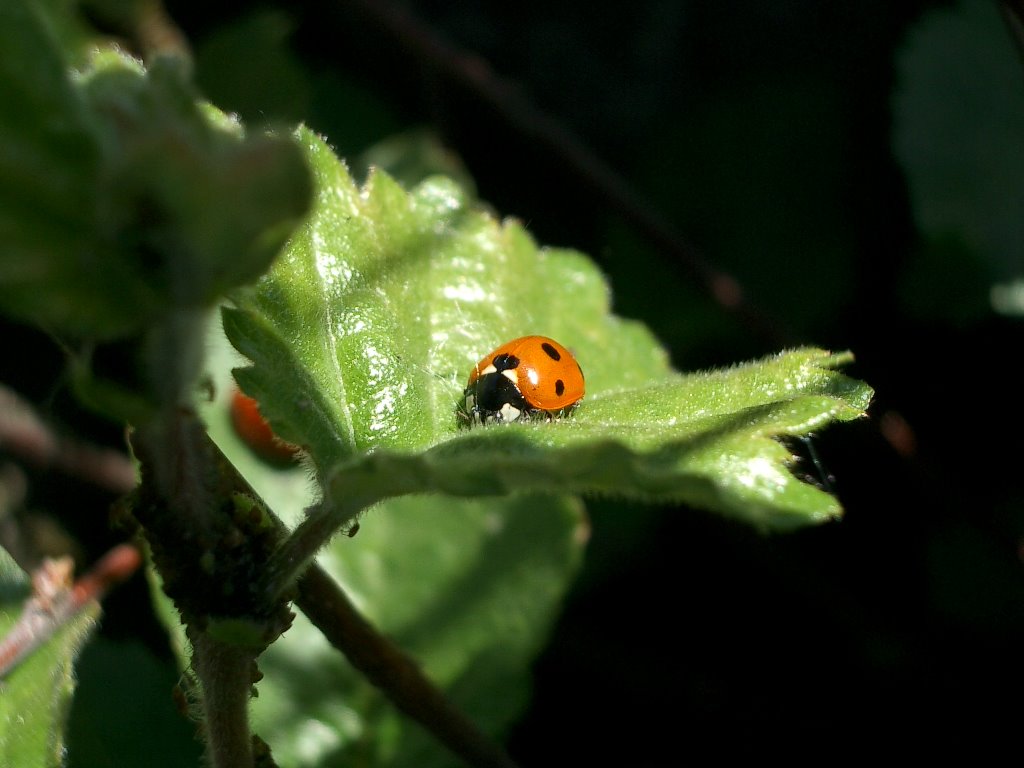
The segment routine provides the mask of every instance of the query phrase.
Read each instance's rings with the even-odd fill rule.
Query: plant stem
[[[0,382],[0,442],[6,452],[38,468],[59,471],[107,490],[121,494],[130,492],[136,483],[135,471],[129,459],[124,453],[61,437],[35,412],[31,404]]]
[[[87,573],[72,585],[70,581],[72,566],[70,558],[45,561],[32,575],[33,592],[17,622],[0,641],[0,679],[7,675],[12,669],[85,609],[98,614],[98,602],[111,587],[132,575],[141,563],[141,554],[132,544],[121,544],[112,549]]]
[[[299,580],[296,604],[333,645],[344,653],[351,663],[388,696],[399,709],[418,722],[453,752],[475,768],[515,768],[516,764],[497,743],[487,737],[427,678],[417,663],[381,634],[356,610],[343,591],[320,566],[312,565]]]
[[[251,649],[225,643],[211,637],[204,632],[188,632],[193,646],[192,664],[202,684],[202,699],[207,745],[207,758],[211,768],[253,768],[252,744],[248,720],[248,708],[252,685],[251,676],[255,655]]]
[[[381,489],[363,497],[348,496],[339,508],[321,509],[292,536],[271,510],[264,508],[271,523],[269,536],[280,548],[264,561],[264,570],[275,574],[251,592],[272,601],[291,588],[299,574],[296,603],[337,649],[399,708],[474,768],[514,768],[514,764],[498,744],[492,741],[430,681],[415,662],[381,634],[367,619],[360,615],[339,586],[317,564],[308,565],[318,548],[345,523],[372,501],[389,495]],[[213,768],[250,768],[253,753],[248,730],[247,709],[256,649],[224,645],[197,628],[202,622],[188,629],[194,648],[193,665],[203,688],[205,721],[209,736],[208,755]],[[254,498],[258,497],[220,453],[206,433],[195,436],[205,445],[199,452],[223,472],[227,486]],[[368,469],[391,494],[410,492],[418,487],[415,473],[397,471],[390,463]],[[247,614],[263,615],[255,604]],[[372,482],[365,477],[359,488]]]

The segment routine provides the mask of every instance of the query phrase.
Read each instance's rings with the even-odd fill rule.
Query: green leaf
[[[86,307],[74,300],[81,289],[76,280],[95,286],[101,280],[110,280],[85,268],[89,259],[97,258],[99,249],[93,220],[100,156],[93,125],[83,100],[70,81],[57,41],[43,21],[39,7],[24,0],[9,0],[0,5],[0,136],[0,238],[5,252],[0,264],[0,307],[18,317],[51,321],[59,318],[69,323],[77,308],[85,322],[92,311],[101,315],[92,321],[105,325],[103,313],[98,307]],[[75,276],[67,266],[76,259],[84,266]]]
[[[15,668],[0,684],[0,766],[61,766],[64,760],[64,737],[67,714],[75,684],[73,662],[90,634],[98,614],[98,606],[83,611]],[[15,623],[30,590],[28,577],[4,550],[0,548],[0,636],[5,635]]]
[[[90,642],[76,662],[78,682],[67,728],[69,753],[67,764],[70,768],[96,768],[100,766],[145,766],[149,768],[176,768],[201,765],[201,749],[195,733],[195,725],[179,711],[171,693],[181,678],[175,662],[157,654],[141,640],[132,638],[117,641],[99,634]]]
[[[359,608],[386,634],[421,664],[424,670],[486,732],[499,737],[525,706],[529,692],[528,666],[545,641],[565,590],[579,567],[586,526],[579,504],[567,498],[525,495],[499,503],[416,497],[391,501],[374,509],[373,518],[354,538],[338,537],[318,561],[336,576]],[[264,676],[253,704],[254,730],[271,744],[278,763],[299,768],[358,763],[383,766],[448,766],[455,760],[425,732],[405,719],[300,615],[294,626],[259,659]]]
[[[308,206],[310,187],[302,154],[290,138],[259,134],[247,137],[240,126],[199,103],[183,63],[169,57],[158,58],[150,71],[115,50],[98,50],[83,74],[70,73],[45,25],[25,0],[13,0],[0,10],[0,98],[5,105],[0,123],[0,229],[6,252],[0,270],[0,307],[11,314],[73,338],[111,339],[139,331],[174,309],[211,307],[226,290],[253,280],[266,269]]]
[[[252,281],[266,269],[308,207],[310,191],[308,175],[300,150],[290,138],[257,133],[246,137],[243,127],[211,109],[201,107],[182,63],[170,57],[158,58],[147,73],[113,52],[101,52],[80,83],[102,126],[107,152],[106,209],[101,223],[108,237],[134,257],[134,271],[164,301],[176,306],[210,306],[228,289]]]
[[[569,250],[539,249],[517,221],[500,222],[469,203],[459,188],[444,178],[431,178],[407,192],[379,171],[360,189],[322,139],[300,130],[318,183],[315,211],[268,274],[223,312],[225,333],[251,364],[234,373],[282,438],[305,447],[327,503],[304,520],[265,576],[270,586],[288,582],[288,567],[305,560],[343,522],[378,500],[355,539],[336,537],[319,555],[360,608],[404,648],[488,731],[499,734],[523,700],[522,679],[578,560],[582,526],[578,508],[563,494],[589,492],[686,501],[776,526],[793,526],[838,514],[836,500],[788,472],[790,453],[775,437],[806,434],[864,413],[871,389],[836,372],[851,356],[804,348],[724,371],[683,376],[670,370],[666,354],[642,325],[611,315],[608,286],[587,257]],[[255,706],[256,729],[284,763],[313,766],[357,759],[398,766],[446,758],[418,729],[407,726],[302,619],[260,659],[265,676]],[[468,372],[485,353],[507,339],[530,333],[550,334],[573,349],[587,376],[587,397],[571,417],[550,421],[463,429],[456,416]],[[248,462],[247,480],[289,519],[298,519],[291,478],[303,476]],[[226,430],[222,404],[207,411],[211,431],[234,462],[240,445]]]
[[[544,642],[564,594],[579,568],[587,528],[579,503],[569,498],[525,496],[482,502],[432,496],[391,500],[375,507],[372,520],[354,538],[337,537],[320,553],[319,562],[343,587],[363,613],[421,664],[427,673],[488,733],[500,734],[521,711],[528,694],[528,666]],[[363,759],[375,765],[449,765],[452,759],[435,740],[396,711],[300,613],[292,627],[259,658],[263,678],[253,703],[254,731],[269,742],[280,765],[327,766]],[[296,524],[318,493],[302,467],[283,468],[259,461],[233,431],[228,414],[233,386],[230,369],[243,361],[222,335],[214,332],[208,341],[210,378],[217,396],[201,408],[211,436],[269,506],[289,524]],[[181,637],[177,614],[156,586],[155,598],[174,637]],[[178,652],[187,665],[182,637]]]
[[[314,461],[323,466],[372,448],[422,449],[455,432],[454,413],[470,368],[490,349],[515,336],[538,332],[566,342],[582,361],[615,357],[617,366],[584,366],[590,388],[627,387],[668,375],[667,357],[643,326],[610,315],[607,283],[583,255],[569,250],[539,249],[519,223],[510,220],[500,225],[486,212],[465,206],[462,190],[444,177],[433,178],[407,193],[384,173],[374,173],[363,190],[358,190],[344,166],[323,142],[305,130],[302,134],[317,181],[318,199],[312,218],[290,242],[280,261],[255,291],[238,295],[238,310],[225,310],[225,328],[234,346],[258,365],[235,373],[245,389],[265,406],[265,413],[284,439],[310,446]],[[285,401],[270,395],[272,389],[291,391]]]
[[[230,460],[232,464],[253,486],[267,506],[289,526],[295,525],[301,518],[306,507],[313,503],[318,494],[307,472],[297,464],[287,465],[268,463],[247,445],[234,429],[230,412],[232,397],[237,386],[232,375],[232,369],[245,364],[245,360],[228,342],[219,323],[211,323],[204,344],[207,353],[205,378],[212,385],[213,397],[199,404],[199,412],[212,439]]]
[[[643,326],[610,314],[608,285],[592,263],[579,252],[538,248],[517,221],[499,222],[482,210],[465,205],[460,189],[443,178],[428,180],[407,193],[378,171],[360,191],[323,141],[303,131],[319,189],[315,212],[257,288],[238,295],[237,308],[224,310],[225,329],[232,342],[254,365],[235,372],[239,383],[258,400],[279,436],[306,448],[324,486],[335,528],[367,504],[402,493],[442,492],[467,496],[530,491],[605,493],[687,502],[769,526],[787,527],[827,519],[841,512],[834,497],[798,481],[786,467],[794,459],[776,437],[805,435],[864,413],[872,390],[832,370],[852,358],[814,349],[796,350],[730,370],[683,376],[670,371],[665,353]],[[562,420],[460,430],[456,412],[468,372],[485,353],[507,339],[531,333],[553,336],[574,351],[587,377],[587,396],[572,416]]]
[[[614,495],[654,501],[680,501],[735,516],[763,527],[790,528],[839,516],[841,512],[837,499],[797,478],[788,468],[797,459],[774,437],[807,435],[833,422],[861,417],[871,395],[868,387],[831,370],[848,358],[812,349],[801,349],[724,371],[676,377],[644,387],[596,394],[568,419],[467,430],[417,456],[379,450],[338,468],[327,482],[328,507],[345,520],[376,500],[406,493],[442,492],[457,496],[479,496],[560,489],[568,493]]]

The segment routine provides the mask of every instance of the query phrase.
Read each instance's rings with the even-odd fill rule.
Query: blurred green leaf
[[[475,198],[475,183],[459,156],[443,144],[439,136],[430,128],[414,128],[382,139],[368,148],[352,161],[355,178],[367,178],[373,168],[382,170],[406,188],[411,188],[433,176],[442,175],[454,181],[464,192],[467,200]]]
[[[0,684],[0,765],[13,767],[32,766],[58,767],[64,763],[66,717],[75,685],[73,663],[93,628],[98,614],[98,606],[83,611],[16,667]],[[6,635],[17,620],[30,589],[28,577],[4,550],[0,548],[0,636]]]
[[[174,308],[194,309],[212,305],[225,290],[254,279],[267,268],[307,206],[310,190],[302,154],[289,137],[245,136],[242,127],[199,105],[182,63],[170,57],[158,58],[147,73],[139,63],[113,50],[98,50],[86,72],[72,76],[41,19],[24,0],[12,0],[0,9],[0,95],[5,106],[0,121],[0,228],[6,255],[0,266],[0,307],[16,316],[73,338],[108,339],[139,331]]]
[[[71,82],[56,38],[50,34],[38,7],[23,0],[11,0],[0,5],[0,150],[0,238],[5,252],[0,264],[0,307],[17,316],[71,324],[75,319],[107,329],[119,324],[116,309],[105,309],[101,302],[79,300],[84,294],[99,293],[110,275],[103,273],[104,263],[95,229],[95,211],[101,158],[95,128],[83,99]]]
[[[148,284],[162,303],[177,306],[210,306],[227,289],[251,281],[264,272],[306,210],[310,194],[308,175],[301,153],[290,138],[257,133],[247,137],[242,126],[198,104],[181,62],[170,57],[158,58],[146,73],[112,52],[101,52],[80,83],[101,124],[108,149],[106,161],[110,177],[101,224],[110,240],[128,253],[139,280]]]
[[[195,731],[196,725],[177,709],[172,692],[180,676],[172,659],[158,658],[139,640],[114,641],[99,634],[84,650],[76,665],[78,681],[68,727],[68,768],[117,768],[139,766],[150,768],[171,768],[200,765],[201,747]]]

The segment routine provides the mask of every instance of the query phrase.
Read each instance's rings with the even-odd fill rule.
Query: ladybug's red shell
[[[540,412],[551,414],[571,407],[583,398],[585,389],[583,373],[572,353],[557,341],[543,336],[525,336],[503,344],[482,359],[471,371],[466,389],[466,405],[471,417],[484,422],[491,418],[501,421],[511,421],[528,417]]]
[[[260,412],[257,401],[236,389],[232,395],[231,410],[232,422],[237,433],[242,439],[257,455],[271,463],[280,464],[292,461],[298,452],[298,447],[282,440],[276,436]]]

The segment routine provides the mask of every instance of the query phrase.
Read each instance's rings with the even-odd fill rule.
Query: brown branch
[[[503,750],[479,731],[473,723],[436,688],[416,663],[373,627],[371,623],[359,613],[333,579],[318,566],[313,564],[299,580],[296,604],[333,645],[344,653],[351,663],[388,696],[398,708],[425,728],[469,764],[478,768],[514,768],[515,764]]]
[[[0,383],[0,447],[12,455],[39,468],[54,469],[115,493],[126,493],[132,490],[136,483],[135,471],[127,455],[113,450],[98,447],[56,435],[24,399]]]
[[[202,684],[205,733],[207,738],[207,759],[212,768],[253,768],[252,736],[249,725],[249,702],[251,695],[251,678],[257,654],[255,650],[219,640],[202,631],[193,631],[190,626],[188,636],[193,648],[192,665]]]
[[[16,623],[0,641],[0,678],[4,677],[17,665],[87,607],[95,607],[111,587],[132,575],[141,563],[141,554],[132,544],[121,544],[112,549],[88,572],[72,585],[71,576],[74,566],[70,558],[47,560],[32,574],[32,591]]]
[[[351,603],[339,585],[315,563],[306,569],[297,584],[296,604],[333,645],[400,710],[428,730],[439,741],[475,768],[514,768],[513,761],[436,687],[409,656],[383,636]],[[165,590],[176,595],[175,602],[184,617],[237,615],[257,617],[274,616],[279,590],[251,589],[241,582],[229,591],[233,597],[231,607],[208,601],[225,590],[214,588],[206,574],[192,580],[187,572],[200,559],[168,529],[189,518],[188,538],[233,544],[228,550],[216,550],[217,573],[212,580],[227,582],[237,572],[241,578],[255,569],[242,567],[247,562],[266,568],[270,549],[279,548],[290,534],[286,526],[260,500],[249,513],[231,515],[231,526],[238,525],[242,536],[232,536],[229,531],[204,530],[203,518],[185,514],[191,501],[169,506],[167,515],[155,513],[137,504],[136,515],[154,546],[154,561],[164,574]],[[175,474],[168,493],[195,496],[235,494],[256,500],[260,498],[202,428],[192,414],[181,413],[176,428],[132,436],[137,454],[145,469],[154,465],[150,449],[156,446],[177,456],[183,449],[200,457],[192,460],[215,468],[216,479],[207,491],[183,489],[184,479]],[[225,650],[210,644],[211,658],[200,677],[205,692],[210,681],[225,688],[225,706],[237,704],[231,678],[217,675],[218,656]],[[217,724],[224,727],[229,744],[238,742],[242,721],[234,708],[232,717]],[[268,621],[268,643],[288,625],[282,621]],[[228,658],[236,674],[241,668],[241,659]],[[148,473],[144,471],[143,491],[147,490]],[[190,628],[190,637],[205,634]],[[247,547],[237,546],[238,541],[247,541]],[[243,597],[254,602],[243,606]],[[180,551],[181,560],[170,559]],[[217,509],[215,501],[207,505]]]
[[[464,88],[499,114],[518,132],[560,159],[612,209],[617,213],[673,267],[681,267],[724,309],[736,315],[752,331],[772,346],[785,346],[796,342],[777,319],[769,316],[749,301],[742,286],[735,277],[715,267],[638,193],[625,178],[597,156],[558,121],[532,104],[514,87],[499,77],[482,58],[453,46],[403,9],[387,0],[347,0],[348,5],[360,12],[400,46],[435,71]]]

